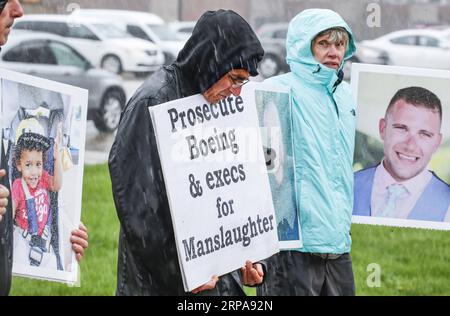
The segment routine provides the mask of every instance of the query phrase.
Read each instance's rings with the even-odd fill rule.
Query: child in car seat
[[[50,139],[44,136],[37,121],[32,121],[27,128],[23,129],[17,139],[14,155],[14,164],[20,174],[18,178],[13,181],[12,188],[12,202],[15,228],[15,232],[14,261],[18,261],[22,264],[28,263],[32,266],[62,269],[58,266],[54,251],[50,245],[52,230],[52,224],[50,191],[57,192],[62,188],[62,169],[60,147],[62,128],[60,123],[53,146],[54,171],[52,175],[44,169],[46,154],[51,146]]]

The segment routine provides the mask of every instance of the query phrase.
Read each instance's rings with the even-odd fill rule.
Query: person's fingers
[[[0,215],[0,223],[2,220],[2,215]],[[0,210],[0,212],[1,212],[1,211]]]
[[[81,222],[80,221],[79,228],[79,229],[87,233],[88,231],[86,226]]]
[[[193,294],[196,294],[202,291],[209,290],[214,288],[219,279],[215,274],[214,276],[212,276],[211,280],[206,283],[203,285],[193,290],[192,291]]]
[[[257,270],[258,274],[262,277],[264,276],[264,272],[263,269],[262,264],[258,263],[256,264],[254,264],[254,268]]]
[[[73,251],[77,254],[84,254],[85,247],[84,249],[80,244],[74,243],[72,243],[72,247]]]
[[[253,285],[262,283],[264,274],[263,271],[262,265],[258,263],[253,265],[251,261],[246,260],[245,267],[241,268],[242,278],[244,284],[246,285],[253,286]]]
[[[72,234],[71,238],[70,236],[70,240],[73,246],[74,245],[78,245],[84,249],[86,249],[88,246],[88,241],[86,239],[79,237],[76,235]]]
[[[0,207],[6,208],[8,204],[8,199],[6,198],[0,198]]]
[[[4,177],[6,174],[6,173],[5,169],[0,169],[0,178]]]
[[[0,186],[0,196],[3,198],[7,198],[9,195],[9,191],[5,186],[1,185]]]
[[[83,257],[84,253],[84,248],[77,244],[72,244],[72,248],[75,253],[77,262],[78,261],[79,263]]]
[[[83,231],[84,230],[76,229],[78,230],[73,230],[71,234],[73,236],[81,238],[85,240],[86,241],[88,241],[88,236],[87,232]]]
[[[250,271],[251,277],[250,276],[251,281],[251,285],[259,284],[263,281],[263,277],[259,275],[258,271],[256,269],[252,268]]]

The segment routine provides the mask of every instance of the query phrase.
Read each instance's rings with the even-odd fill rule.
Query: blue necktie
[[[396,208],[397,200],[405,195],[407,192],[406,188],[401,184],[392,184],[387,187],[387,195],[384,203],[379,210],[380,210],[378,216],[383,217],[395,217],[395,212]]]

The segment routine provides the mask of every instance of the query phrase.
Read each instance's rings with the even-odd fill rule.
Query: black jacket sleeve
[[[9,201],[6,214],[3,217],[3,219],[0,223],[0,296],[4,296],[8,295],[11,285],[12,267],[13,245],[13,229],[12,204],[10,198]],[[8,170],[3,146],[2,145],[1,160],[1,169]],[[10,187],[7,173],[5,177],[0,180],[0,183],[5,186],[10,190]]]

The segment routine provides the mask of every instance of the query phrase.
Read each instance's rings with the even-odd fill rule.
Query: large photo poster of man
[[[73,284],[77,281],[78,268],[69,239],[71,230],[76,229],[81,217],[81,200],[86,122],[87,106],[87,91],[58,83],[21,74],[2,70],[0,73],[2,145],[6,154],[11,192],[14,226],[13,273],[21,276],[65,282]]]
[[[358,106],[358,120],[354,167],[355,171],[353,222],[360,223],[407,227],[441,229],[450,230],[450,167],[449,163],[450,159],[450,71],[373,65],[355,64],[352,70],[352,87]]]

